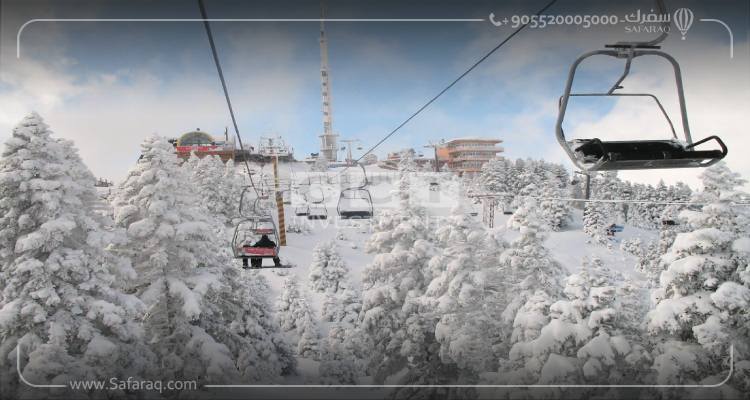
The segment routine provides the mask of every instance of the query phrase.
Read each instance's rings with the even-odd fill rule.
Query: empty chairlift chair
[[[268,198],[264,199],[262,196],[258,196],[259,192],[252,186],[244,187],[241,194],[239,208],[239,216],[246,218],[252,218],[257,217],[263,214],[263,208],[268,205],[263,203],[264,201],[268,201]]]
[[[322,189],[318,188],[319,196],[313,196],[308,193],[307,216],[307,220],[326,220],[328,217],[328,213],[327,208],[325,204],[325,197],[323,193]]]
[[[340,218],[345,219],[370,219],[373,215],[373,204],[371,194],[366,188],[369,184],[364,167],[360,164],[364,174],[364,181],[362,185],[355,187],[346,188],[341,191],[337,205],[337,212]]]
[[[585,53],[574,62],[570,69],[564,93],[560,99],[556,131],[558,141],[576,166],[587,172],[613,170],[628,170],[707,167],[724,158],[727,154],[727,148],[719,136],[710,136],[693,143],[689,126],[680,67],[675,59],[655,45],[662,41],[666,35],[662,35],[656,40],[649,42],[621,43],[606,46],[607,49]],[[599,97],[617,97],[630,96],[652,98],[671,128],[672,138],[661,140],[642,140],[610,141],[598,138],[566,140],[563,128],[563,124],[570,98],[578,96]],[[672,122],[658,98],[651,93],[620,93],[615,91],[622,89],[621,85],[629,73],[632,63],[637,57],[654,56],[667,60],[673,68],[681,117],[682,138],[678,137]],[[600,55],[625,60],[624,72],[607,92],[599,93],[572,93],[572,87],[575,74],[581,62],[590,57]],[[696,147],[713,141],[719,148],[709,149],[700,149]],[[664,11],[663,2],[657,1],[660,11]]]

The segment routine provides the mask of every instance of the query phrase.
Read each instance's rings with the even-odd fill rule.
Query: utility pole
[[[486,193],[482,194],[471,194],[466,197],[473,198],[478,198],[482,203],[483,212],[482,221],[489,229],[494,227],[495,210],[499,200],[503,200],[509,196],[507,194],[493,193]]]
[[[347,157],[345,161],[346,161],[347,165],[354,165],[354,161],[352,151],[352,143],[355,143],[362,142],[358,139],[341,139],[340,142],[346,143],[347,151]]]
[[[589,173],[587,172],[577,171],[573,171],[574,176],[575,175],[584,176],[585,182],[585,193],[584,197],[586,200],[590,199],[590,187],[591,177]]]
[[[273,162],[274,179],[275,193],[275,199],[277,207],[279,230],[279,246],[286,246],[287,244],[286,240],[285,219],[283,199],[283,195],[280,189],[279,175],[278,168],[278,152],[274,151]]]
[[[267,138],[268,144],[265,148],[267,153],[271,156],[272,160],[274,177],[274,186],[275,200],[277,209],[279,234],[279,246],[287,246],[286,236],[285,219],[283,197],[283,192],[281,191],[280,184],[279,170],[278,165],[280,152],[284,151],[285,155],[288,154],[288,151],[275,142],[274,138]],[[261,145],[262,143],[264,138],[261,138]]]

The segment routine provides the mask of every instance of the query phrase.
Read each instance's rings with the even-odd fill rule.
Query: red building
[[[173,141],[177,155],[186,161],[190,156],[193,152],[200,158],[210,155],[216,155],[220,157],[223,162],[235,158],[235,146],[233,141],[229,141],[227,137],[225,140],[218,140],[210,135],[199,130],[184,133],[180,138]]]

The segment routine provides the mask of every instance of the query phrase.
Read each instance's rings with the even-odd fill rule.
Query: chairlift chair
[[[279,258],[280,250],[277,226],[272,219],[258,217],[256,218],[248,218],[242,221],[236,226],[232,242],[232,249],[235,258],[242,259],[243,263],[243,268],[284,268],[287,266],[282,265]],[[264,234],[274,243],[274,247],[258,247],[257,244]],[[263,259],[272,259],[274,262],[273,266],[263,266]]]
[[[372,218],[374,211],[371,193],[366,188],[369,184],[365,168],[362,164],[359,164],[364,174],[364,180],[361,185],[344,189],[340,193],[337,205],[337,212],[340,218],[345,219],[368,219]]]
[[[307,220],[326,220],[328,217],[328,213],[327,209],[323,203],[310,203],[307,208]]]
[[[318,198],[314,199],[310,196],[308,196],[307,211],[307,220],[324,220],[328,218],[328,213],[327,209],[325,205],[325,198],[322,189],[319,189],[320,195]]]
[[[258,193],[254,187],[249,186],[242,189],[241,196],[240,195],[239,214],[240,216],[246,218],[252,218],[263,214],[260,202],[264,200],[263,196],[258,196]]]
[[[564,93],[560,99],[556,130],[557,140],[576,166],[585,172],[594,171],[681,168],[707,167],[716,163],[727,155],[727,147],[718,136],[710,136],[693,143],[689,125],[680,66],[674,58],[661,50],[657,44],[664,40],[666,32],[658,38],[649,42],[620,42],[613,45],[607,45],[605,50],[591,51],[580,56],[570,68]],[[609,141],[598,138],[567,140],[563,130],[563,124],[570,98],[578,96],[599,97],[621,97],[625,96],[646,97],[653,99],[670,126],[672,133],[672,139],[654,140]],[[629,74],[631,65],[636,58],[646,56],[662,57],[672,65],[676,83],[682,126],[682,139],[678,137],[672,122],[658,98],[651,93],[614,93],[623,88],[621,84]],[[572,87],[576,71],[581,63],[587,58],[600,55],[626,60],[624,70],[621,76],[606,93],[572,93]],[[699,150],[695,148],[712,141],[718,145],[719,149]],[[662,14],[665,8],[662,0],[657,0],[657,6]]]
[[[308,216],[308,203],[307,196],[303,193],[295,192],[297,196],[295,200],[300,200],[299,197],[301,197],[302,202],[293,201],[293,204],[295,204],[294,211],[295,216]]]

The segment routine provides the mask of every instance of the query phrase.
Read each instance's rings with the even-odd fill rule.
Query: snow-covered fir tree
[[[665,267],[660,278],[660,287],[651,294],[656,304],[648,316],[648,331],[664,340],[655,350],[654,367],[658,373],[657,382],[662,384],[713,383],[721,381],[726,375],[726,363],[730,344],[734,345],[735,363],[748,361],[750,349],[749,335],[750,319],[745,311],[750,303],[750,282],[748,278],[748,260],[737,249],[736,244],[748,240],[745,231],[748,227],[740,222],[743,211],[732,203],[742,196],[735,190],[745,181],[720,163],[703,171],[704,191],[695,195],[703,205],[700,209],[683,211],[679,216],[687,223],[686,232],[678,233],[668,253],[661,258]],[[737,389],[747,389],[747,378],[739,374],[721,389],[727,397],[733,385]]]
[[[506,223],[507,228],[515,230],[520,230],[525,227],[532,226],[538,229],[544,229],[548,226],[542,223],[539,213],[539,207],[536,199],[527,197],[522,201],[520,201],[518,206]]]
[[[300,323],[299,326],[299,338],[297,346],[297,353],[300,357],[313,359],[315,360],[319,360],[320,354],[319,344],[320,340],[320,335],[318,326],[312,313],[308,313]]]
[[[594,242],[602,244],[610,243],[607,233],[608,227],[617,222],[617,212],[615,204],[607,202],[602,202],[592,201],[585,204],[583,216],[583,231],[590,236]],[[595,179],[596,190],[593,196],[594,200],[612,200],[618,198],[618,181],[616,176],[616,172],[606,172]]]
[[[509,161],[503,158],[496,158],[498,159],[493,159],[484,164],[478,179],[479,181],[479,188],[482,192],[491,193],[511,193],[510,189],[508,186],[511,165]]]
[[[570,222],[571,218],[569,202],[555,199],[565,198],[567,192],[556,177],[547,175],[547,179],[543,182],[539,202],[539,212],[540,218],[546,227],[553,231],[558,231],[564,227]]]
[[[334,384],[353,385],[357,384],[361,373],[361,368],[357,361],[349,339],[348,329],[352,326],[345,323],[335,323],[330,326],[327,336],[322,345],[319,368],[320,384]]]
[[[225,215],[227,199],[226,196],[230,194],[227,181],[223,179],[225,173],[224,166],[218,156],[208,155],[198,161],[192,168],[191,181],[197,189],[197,193],[201,202],[201,206],[213,216],[220,219],[224,224],[229,216]]]
[[[287,332],[293,331],[299,334],[302,334],[303,325],[307,319],[311,319],[312,311],[306,297],[300,289],[298,278],[294,275],[290,275],[283,282],[281,295],[276,305],[277,317],[282,329]]]
[[[67,384],[69,380],[92,379],[108,379],[113,376],[144,376],[152,365],[153,355],[142,343],[142,330],[136,319],[145,307],[136,297],[126,294],[117,283],[135,274],[129,263],[104,249],[111,243],[120,241],[116,232],[103,230],[101,220],[90,207],[97,197],[92,175],[82,162],[71,142],[54,139],[48,127],[37,113],[32,113],[23,119],[6,142],[0,161],[0,291],[0,395],[4,398],[51,395],[44,389],[35,389],[20,384],[15,370],[16,352],[20,358],[20,371],[25,379],[35,384]],[[57,392],[60,396],[74,395]]]
[[[309,274],[308,276],[310,289],[316,292],[322,293],[329,290],[338,293],[341,282],[347,279],[349,271],[348,267],[339,254],[337,246],[334,241],[329,241],[318,244],[313,250],[312,259],[309,269]]]
[[[273,317],[272,307],[268,299],[271,293],[270,288],[264,276],[252,271],[244,271],[236,267],[224,273],[229,282],[234,282],[229,292],[236,301],[230,304],[224,299],[225,307],[230,311],[224,315],[228,320],[227,329],[218,331],[217,337],[222,343],[226,343],[236,358],[236,362],[244,382],[269,383],[279,382],[281,376],[292,375],[296,372],[297,363],[294,350],[290,347],[281,333],[278,323]]]
[[[512,333],[508,337],[508,342],[506,346],[511,350],[507,352],[509,358],[499,360],[499,368],[497,376],[490,380],[500,382],[511,382],[515,384],[531,383],[536,380],[536,376],[526,368],[525,359],[520,349],[528,348],[531,341],[538,337],[542,329],[549,321],[549,310],[552,300],[546,291],[539,290],[531,294],[526,293],[524,302],[520,306],[510,310],[506,316],[513,314],[511,322]]]
[[[491,350],[503,339],[497,334],[500,330],[500,313],[505,305],[502,301],[504,297],[503,277],[499,267],[499,256],[506,244],[476,224],[459,204],[452,210],[452,214],[436,232],[437,245],[443,250],[429,261],[430,275],[433,277],[421,299],[420,312],[428,325],[430,335],[434,335],[438,345],[439,360],[444,365],[430,372],[450,373],[439,379],[467,383],[477,382],[479,373],[495,368],[496,358]]]
[[[647,369],[650,360],[646,349],[633,340],[639,340],[637,326],[633,321],[638,321],[643,308],[636,305],[640,294],[629,285],[620,290],[615,285],[614,276],[597,258],[590,262],[585,261],[581,271],[566,278],[565,298],[551,304],[545,293],[538,293],[517,313],[515,343],[504,366],[504,378],[516,383],[546,384],[584,382],[593,384],[610,383],[630,384],[637,383],[642,371]],[[587,396],[605,393],[606,389],[586,389]],[[562,392],[554,388],[545,393],[556,397],[564,396]]]
[[[634,238],[624,239],[621,241],[620,248],[621,251],[639,258],[644,256],[643,240],[639,237]]]
[[[234,160],[229,159],[224,166],[224,171],[222,179],[223,184],[223,188],[226,192],[226,196],[224,198],[223,211],[222,213],[231,221],[232,218],[238,216],[239,203],[243,189],[247,185],[245,181],[246,174],[245,170],[241,173],[237,171]]]
[[[119,187],[117,197],[114,202],[116,223],[127,230],[128,243],[117,247],[118,252],[130,256],[137,274],[130,286],[148,307],[143,323],[148,343],[157,355],[160,367],[157,372],[160,379],[195,379],[201,382],[236,382],[240,377],[230,346],[216,340],[228,323],[223,316],[226,311],[239,308],[231,302],[230,285],[224,274],[229,263],[228,248],[216,246],[216,237],[210,226],[215,223],[199,206],[200,200],[191,186],[187,172],[180,167],[172,145],[164,138],[153,136],[142,143],[142,156]],[[230,308],[225,307],[224,302],[230,302]]]
[[[337,293],[329,289],[326,293],[321,312],[323,320],[329,322],[344,322],[354,326],[357,322],[362,305],[361,302],[361,294],[354,288],[352,283],[347,283],[346,286],[341,287]]]
[[[371,264],[367,266],[362,275],[362,285],[363,297],[361,319],[358,329],[359,341],[368,353],[360,356],[369,358],[368,371],[374,378],[374,382],[380,383],[406,366],[412,350],[419,353],[420,348],[414,347],[408,338],[409,317],[417,311],[415,300],[421,295],[427,283],[425,275],[427,263],[432,254],[432,249],[429,243],[431,233],[423,210],[412,205],[410,180],[412,164],[407,153],[402,155],[402,160],[397,193],[400,207],[396,210],[386,210],[378,215],[374,222],[374,233],[366,243],[365,251],[376,254]]]
[[[544,233],[540,230],[538,220],[531,218],[524,221],[528,224],[520,227],[521,236],[512,242],[507,250],[502,253],[500,257],[501,269],[505,275],[505,281],[513,288],[505,295],[509,297],[507,309],[502,312],[507,325],[512,324],[516,316],[516,312],[526,301],[528,297],[539,291],[545,291],[550,298],[558,298],[562,291],[562,281],[564,277],[561,265],[555,261],[543,243]]]

